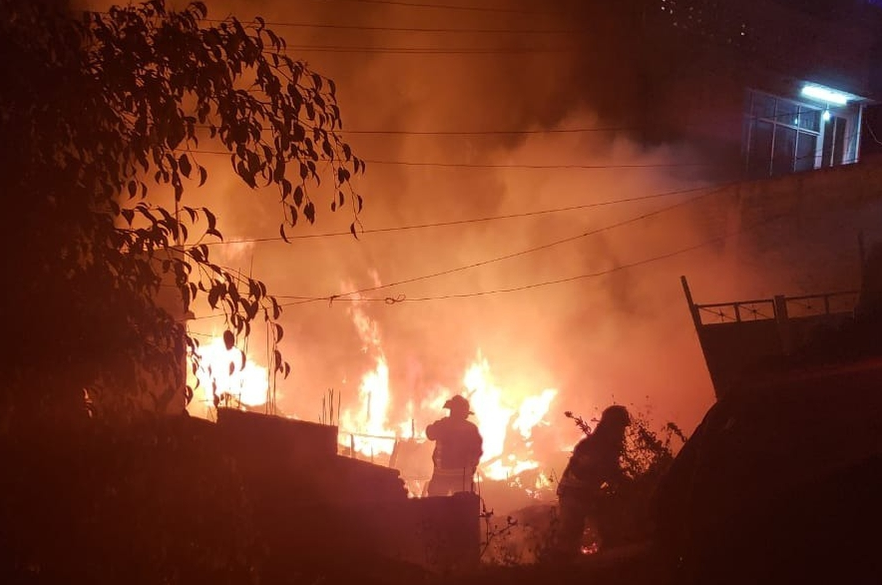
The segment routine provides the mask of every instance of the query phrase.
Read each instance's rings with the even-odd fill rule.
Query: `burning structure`
[[[573,445],[579,434],[558,431],[564,409],[591,412],[610,400],[664,402],[662,417],[696,423],[713,392],[686,323],[666,310],[680,299],[677,277],[698,263],[716,269],[713,275],[692,277],[700,289],[762,297],[796,280],[796,293],[832,288],[810,279],[780,246],[797,248],[835,221],[803,213],[805,169],[841,170],[862,159],[872,141],[865,122],[875,94],[876,7],[863,3],[746,2],[722,8],[719,2],[665,0],[592,7],[555,2],[533,18],[515,13],[471,14],[469,24],[519,31],[529,19],[537,33],[571,24],[588,35],[541,34],[549,42],[516,42],[523,49],[555,48],[556,52],[511,59],[512,53],[452,58],[452,45],[415,32],[376,30],[383,23],[423,28],[432,23],[429,8],[382,5],[352,7],[353,30],[296,28],[297,48],[338,80],[345,105],[354,145],[375,158],[361,188],[378,194],[364,210],[365,231],[357,245],[307,227],[290,251],[278,251],[259,215],[232,207],[225,214],[240,219],[218,251],[225,263],[253,267],[289,305],[283,349],[294,357],[292,378],[273,388],[275,412],[315,421],[323,393],[331,387],[340,398],[341,447],[378,462],[390,459],[396,438],[415,440],[449,394],[464,391],[479,399],[477,419],[492,448],[484,463],[493,478],[511,477],[537,462],[548,477],[553,466],[542,464]],[[476,218],[590,204],[592,217],[560,212],[529,216],[532,220],[473,222]],[[660,213],[653,196],[693,188],[716,192],[687,204],[687,192],[674,196],[678,210]],[[473,50],[487,38],[469,32],[456,11],[434,9]],[[391,45],[431,52],[432,66],[411,62]],[[262,5],[279,22],[295,21],[289,9],[268,1]],[[636,212],[613,210],[612,200],[645,198]],[[628,366],[622,346],[647,363],[646,374]],[[252,366],[270,361],[257,342],[250,348]],[[781,230],[771,216],[791,212],[800,218]],[[722,187],[709,180],[778,177]],[[204,321],[192,327],[210,338],[220,333]],[[573,234],[571,244],[548,244],[556,233]],[[365,55],[353,49],[370,41],[381,47]],[[796,235],[789,227],[808,220],[817,222]],[[294,259],[304,274],[277,269]],[[616,127],[610,134],[569,130]],[[446,227],[409,229],[447,221],[462,222]],[[647,251],[662,248],[666,259],[655,261]],[[318,8],[311,16],[330,21],[332,15]],[[614,170],[619,162],[636,167],[627,173]],[[573,171],[578,165],[610,167]]]
[[[826,231],[805,228],[803,177],[793,174],[790,181],[757,182],[723,190],[732,206],[721,204],[679,218],[616,237],[610,235],[614,228],[659,215],[665,210],[644,208],[623,220],[616,211],[586,219],[542,221],[530,228],[462,233],[428,243],[422,255],[414,254],[415,246],[389,241],[366,244],[352,256],[364,264],[342,262],[340,250],[326,243],[336,234],[303,233],[321,243],[320,252],[295,248],[304,279],[288,280],[291,271],[277,269],[288,257],[259,258],[270,275],[281,275],[275,283],[290,307],[323,301],[335,308],[348,305],[352,311],[342,311],[345,328],[326,313],[318,318],[304,306],[292,309],[288,338],[299,358],[291,383],[281,388],[247,356],[224,343],[203,387],[211,391],[194,401],[192,409],[217,417],[216,433],[242,469],[261,529],[274,548],[292,543],[318,558],[337,550],[353,551],[356,546],[346,528],[363,528],[397,558],[431,566],[452,564],[427,555],[420,538],[402,542],[401,534],[412,534],[428,515],[436,527],[450,521],[458,524],[448,527],[469,549],[456,557],[473,563],[478,503],[470,496],[442,501],[407,497],[407,487],[416,494],[425,475],[418,463],[413,466],[413,486],[404,485],[396,470],[366,463],[363,458],[396,465],[411,446],[419,458],[419,431],[451,392],[465,391],[473,401],[488,445],[482,470],[486,479],[517,480],[536,471],[533,483],[519,486],[530,497],[547,477],[551,455],[563,453],[575,440],[575,433],[562,432],[552,413],[562,411],[564,393],[584,411],[596,406],[610,387],[628,389],[631,398],[643,394],[649,384],[672,404],[676,386],[690,386],[681,368],[668,364],[659,346],[676,353],[682,342],[672,344],[665,334],[675,321],[662,320],[662,344],[650,335],[642,339],[644,352],[635,351],[630,325],[641,324],[651,309],[668,306],[658,286],[672,272],[658,268],[646,278],[634,278],[627,269],[651,264],[732,236],[719,225],[733,226],[734,233],[754,223],[745,219],[757,213],[763,223],[783,207],[792,212],[804,240]],[[461,226],[520,217],[559,217],[574,210],[616,205],[688,193],[698,180],[655,174],[629,183],[631,173],[618,173],[605,182],[575,178],[570,172],[551,178],[525,180],[514,173],[537,168],[536,163],[511,165],[515,156],[537,155],[554,161],[560,171],[568,165],[557,152],[568,147],[579,170],[605,170],[626,167],[646,169],[675,164],[679,154],[661,149],[647,153],[628,140],[556,142],[547,138],[517,142],[504,139],[456,150],[465,157],[458,161],[396,161],[405,167],[456,166],[460,177],[448,183],[448,193],[462,191],[462,198],[434,197],[423,208],[406,210],[403,195],[376,202],[397,225],[376,221],[382,214],[364,216],[365,223],[382,228],[373,231],[399,233],[442,226],[441,211],[454,211],[456,219],[446,223]],[[822,72],[802,70],[794,80],[775,79],[750,92],[743,157],[739,158],[749,175],[766,176],[826,167],[825,178],[878,174],[878,167],[844,164],[858,161],[860,123],[868,98],[863,86],[820,81]],[[648,144],[679,135],[681,96],[689,97],[689,122],[702,117],[704,129],[719,129],[715,118],[725,116],[726,138],[741,129],[741,99],[720,91],[709,100],[693,85],[665,95],[649,108],[627,106],[631,114],[664,122],[663,134],[640,128]],[[594,245],[538,260],[527,269],[497,271],[458,283],[465,288],[396,291],[370,298],[362,294],[407,285],[523,257],[599,234]],[[707,36],[704,17],[716,2],[641,3],[641,8],[657,10],[640,24],[648,29],[665,20],[664,35],[677,35],[679,30]],[[476,300],[594,279],[610,276],[608,287],[587,287],[540,302],[500,302],[491,307]],[[688,58],[669,59],[665,52],[653,61],[641,61],[652,49],[637,57],[642,67],[632,69],[604,56],[604,64],[638,77],[648,69],[654,82],[692,72]],[[560,111],[524,116],[531,103],[492,109],[492,122],[516,122],[537,132],[559,121],[582,121],[583,114],[570,118]],[[346,433],[331,425],[314,425],[315,394],[336,385],[345,385],[346,406],[338,404],[337,418]],[[871,183],[852,180],[846,196],[831,205],[841,210],[851,201],[851,220],[873,221],[879,210],[868,213],[860,197],[877,198]],[[244,220],[231,233],[253,237],[251,242],[234,242],[225,262],[257,243],[252,229],[265,228],[259,207],[246,215],[227,208],[225,213]],[[413,194],[417,186],[438,186],[438,175],[404,179],[393,173],[381,173],[377,191]],[[370,302],[402,311],[385,319],[398,341],[393,349],[381,343],[376,315],[363,310]],[[858,45],[853,53],[861,53],[870,40],[859,25],[839,22],[828,28]],[[630,255],[636,243],[653,248],[683,235],[704,237],[675,243],[680,247],[655,256]],[[762,258],[762,254],[744,254],[743,240],[717,248],[710,257]],[[435,85],[408,82],[401,93],[416,101],[438,93]],[[738,13],[732,22],[748,23],[744,36],[752,42],[758,30],[745,14],[758,20],[756,3],[745,3],[747,13]],[[423,308],[417,319],[406,305],[427,307],[430,301],[458,301],[469,298],[474,301],[445,311]],[[450,153],[450,147],[412,148],[416,133],[404,143],[385,145],[395,152]],[[789,18],[793,11],[780,10],[774,8],[778,21],[794,25],[788,37],[805,36],[804,18]],[[473,104],[438,105],[420,107],[431,118],[448,121],[444,114]],[[485,69],[519,80],[523,62]],[[462,169],[489,168],[496,174],[478,179],[462,178]],[[383,119],[382,100],[367,99],[371,120]],[[229,405],[268,411],[263,416],[216,406],[215,397]],[[336,290],[354,274],[371,282]],[[567,228],[575,235],[548,243],[545,237]],[[524,201],[555,206],[543,208],[503,208]],[[563,111],[572,107],[577,93],[566,87]],[[623,102],[617,89],[606,89],[606,103]],[[421,269],[422,276],[406,276],[407,259]],[[660,182],[672,183],[670,191],[644,192]],[[457,72],[466,80],[483,78],[465,67]],[[531,71],[559,73],[563,69],[542,64]],[[675,39],[666,38],[662,43],[690,55]],[[632,95],[655,99],[656,91],[636,91]],[[434,79],[449,70],[440,66],[428,73]],[[478,108],[477,120],[484,122],[490,108]],[[773,25],[757,39],[774,39]],[[533,100],[558,103],[537,91]],[[376,154],[380,166],[395,157]],[[338,333],[354,325],[355,334],[347,337]],[[336,454],[341,444],[350,452],[347,458]],[[730,113],[734,102],[739,102],[734,125]],[[217,348],[212,341],[203,345],[208,354]],[[515,375],[493,377],[509,369],[517,370]],[[829,65],[829,61],[806,58],[807,62]],[[473,258],[474,251],[486,252],[486,258]],[[504,134],[484,129],[484,137]],[[669,383],[667,373],[676,373],[676,383]],[[572,192],[584,199],[563,199]],[[777,229],[768,239],[788,233]],[[210,341],[216,332],[201,331]],[[706,109],[694,108],[702,102],[712,106]],[[599,75],[584,76],[594,84]],[[742,77],[735,75],[740,95]],[[638,356],[654,356],[651,364]],[[635,36],[615,33],[621,40]],[[512,241],[520,248],[504,249]],[[679,20],[683,7],[689,17]],[[674,62],[676,71],[663,66]],[[617,371],[628,375],[617,380]]]
[[[699,290],[744,290],[749,298],[768,298],[767,290],[826,290],[856,263],[843,262],[858,230],[877,221],[878,163],[863,155],[869,140],[863,123],[872,95],[873,7],[849,3],[849,15],[827,20],[820,4],[809,9],[794,2],[747,2],[719,11],[717,2],[667,1],[580,10],[571,20],[595,29],[612,21],[611,50],[599,51],[586,34],[581,54],[548,67],[561,78],[591,80],[592,88],[567,87],[558,101],[534,88],[512,93],[509,82],[538,70],[534,61],[499,68],[462,64],[434,69],[430,81],[388,55],[373,58],[362,75],[350,62],[318,53],[346,89],[381,71],[389,83],[367,109],[354,108],[354,129],[379,128],[382,141],[368,132],[356,132],[360,146],[379,161],[364,188],[390,194],[375,198],[363,217],[368,228],[393,226],[389,233],[407,233],[401,227],[533,211],[526,201],[556,209],[526,228],[475,229],[404,243],[366,232],[357,251],[334,244],[333,237],[307,229],[294,248],[306,277],[296,279],[278,268],[294,256],[265,252],[262,221],[248,220],[232,229],[233,241],[219,254],[225,262],[256,264],[258,272],[280,275],[272,285],[290,305],[286,351],[295,356],[292,379],[278,385],[261,366],[260,347],[245,348],[248,357],[222,355],[202,388],[217,386],[240,407],[304,421],[316,421],[319,401],[328,387],[337,398],[338,449],[350,458],[399,468],[411,495],[421,495],[429,457],[420,433],[451,393],[466,392],[475,407],[487,448],[481,471],[488,492],[493,481],[517,485],[517,504],[488,503],[503,511],[540,500],[579,433],[559,417],[566,408],[588,413],[615,395],[630,403],[649,394],[671,411],[702,412],[698,391],[709,388],[704,371],[697,372],[693,340],[670,332],[689,330],[674,318],[660,318],[676,297],[662,284],[699,262],[717,270],[696,278]],[[675,192],[707,186],[707,177],[775,178],[719,187],[684,216],[616,236],[610,226],[630,224],[629,215],[598,209],[615,200],[659,195],[658,182]],[[611,179],[586,180],[560,168],[552,178],[526,178],[508,164],[533,157],[553,163],[676,167],[638,180],[619,172]],[[479,121],[536,132],[517,139],[458,135],[456,145],[417,143],[438,130],[432,120],[456,121],[473,130]],[[524,95],[522,102],[469,117],[473,104],[433,99],[455,87],[473,97],[489,88],[471,79],[499,81],[498,95]],[[495,260],[521,258],[547,246],[547,234],[569,230],[579,238],[593,233],[598,241],[509,270]],[[464,158],[439,162],[458,166],[455,179],[437,173],[405,176],[396,160],[416,152],[432,157],[456,152]],[[557,139],[540,133],[559,124],[598,127],[601,120],[620,122],[627,129],[607,140]],[[705,246],[710,253],[636,277],[631,269],[660,259],[629,251],[661,245],[676,246],[662,257]],[[610,282],[527,302],[505,300],[509,291],[545,290],[568,281],[590,282],[598,274]],[[421,282],[486,263],[486,272],[458,283],[419,287]],[[595,206],[594,218],[560,220],[559,207]],[[211,396],[196,397],[190,412],[213,417]],[[392,94],[419,105],[419,114],[387,103]],[[206,353],[214,352],[217,331],[202,325]],[[418,206],[408,207],[403,194],[426,191]],[[385,6],[363,17],[365,24],[389,15]],[[709,170],[694,174],[675,165],[683,160]],[[658,144],[689,145],[685,150],[644,150]],[[785,50],[806,37],[818,40],[800,51]],[[402,128],[430,128],[412,135],[382,134]],[[558,105],[555,111],[530,112],[539,102]],[[644,206],[633,217],[656,217],[657,209]],[[651,320],[659,333],[636,335]],[[848,39],[846,46],[830,51],[832,39]],[[493,175],[471,175],[485,163]],[[230,208],[229,216],[257,218]],[[848,229],[828,229],[844,221]]]

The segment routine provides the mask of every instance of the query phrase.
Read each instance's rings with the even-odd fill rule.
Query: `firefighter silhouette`
[[[438,420],[429,425],[426,430],[426,437],[436,443],[432,458],[434,465],[433,473],[428,486],[427,496],[444,496],[460,492],[473,492],[473,483],[478,463],[482,454],[482,438],[477,426],[467,419],[472,413],[468,400],[462,396],[456,395],[445,402],[444,408],[449,410],[449,416]]]
[[[614,405],[605,409],[595,430],[577,444],[559,482],[557,492],[559,503],[560,522],[556,540],[555,553],[563,559],[570,559],[579,554],[586,522],[596,516],[599,504],[604,495],[614,491],[624,477],[619,461],[624,449],[625,431],[630,424],[630,415],[624,406]]]

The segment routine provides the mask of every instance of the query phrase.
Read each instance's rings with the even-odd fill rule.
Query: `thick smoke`
[[[431,33],[292,27],[282,23],[317,23],[372,27],[463,29],[572,29],[579,20],[561,16],[564,5],[544,4],[546,15],[445,10],[331,0],[299,3],[209,3],[210,18],[262,16],[295,47],[433,48],[447,53],[345,52],[292,49],[315,69],[336,80],[346,129],[392,132],[347,135],[358,153],[371,163],[356,185],[367,201],[359,222],[368,229],[441,222],[597,204],[590,208],[442,227],[364,234],[357,240],[339,236],[214,247],[220,261],[264,279],[277,295],[321,297],[454,269],[521,252],[513,258],[365,294],[361,308],[380,328],[396,408],[440,386],[459,391],[463,373],[479,352],[486,357],[500,386],[560,389],[548,418],[576,438],[578,431],[561,415],[565,409],[591,416],[612,400],[692,428],[713,398],[678,276],[685,273],[701,292],[715,289],[726,275],[720,242],[665,259],[651,259],[708,240],[719,223],[706,221],[714,195],[687,204],[705,191],[687,191],[705,185],[689,166],[701,161],[677,144],[642,146],[609,106],[618,98],[604,93],[605,76],[628,61],[604,48],[604,34]],[[343,406],[354,406],[362,374],[375,366],[354,327],[346,299],[289,305],[282,320],[287,334],[282,346],[294,370],[289,379],[278,382],[280,411],[315,420],[319,415],[322,395],[330,388],[342,393]],[[279,220],[274,194],[247,194],[244,187],[222,181],[211,183],[210,203],[216,208],[228,240],[274,237]],[[346,231],[351,213],[320,211],[316,226],[302,226],[297,236]],[[194,330],[216,334],[217,319],[194,322]],[[409,166],[388,162],[437,162],[481,166]],[[597,232],[535,252],[525,251],[588,232]],[[599,132],[547,132],[575,128],[608,128]],[[250,353],[260,362],[262,343],[252,341]],[[601,274],[557,284],[533,285],[592,274]],[[223,175],[223,158],[214,168],[213,178]],[[418,134],[438,131],[476,134]],[[389,305],[384,297],[404,299]]]
[[[215,261],[261,279],[286,303],[282,348],[293,369],[289,379],[277,381],[278,411],[311,420],[320,418],[322,398],[331,387],[340,395],[343,408],[355,408],[362,375],[374,368],[380,349],[388,362],[394,420],[441,388],[460,392],[465,370],[481,352],[500,387],[538,394],[546,387],[560,390],[546,419],[570,445],[580,434],[562,412],[569,410],[589,418],[613,400],[647,412],[660,424],[670,420],[691,431],[714,397],[679,279],[686,274],[699,301],[731,298],[732,283],[747,291],[751,278],[733,268],[730,240],[717,238],[726,230],[730,195],[718,194],[699,171],[704,161],[683,144],[648,142],[629,126],[646,115],[639,109],[641,64],[611,27],[621,16],[576,13],[568,3],[503,3],[509,11],[433,9],[357,0],[316,0],[299,2],[208,2],[209,18],[261,16],[288,41],[289,53],[336,81],[347,139],[368,163],[368,173],[355,182],[366,203],[358,222],[367,230],[466,220],[470,223],[348,236],[323,236],[347,230],[353,213],[320,207],[315,226],[298,225],[292,245],[277,240],[281,213],[276,192],[251,192],[231,176],[225,156],[201,155],[211,175],[207,186],[187,191],[191,203],[212,206],[228,244],[212,246]],[[400,281],[412,282],[364,293],[357,306],[381,332],[382,348],[367,347],[353,323],[353,298],[300,302]],[[198,306],[190,329],[199,336],[220,335],[223,322]],[[259,326],[246,348],[251,360],[266,364],[266,347]],[[503,33],[449,32],[468,28],[518,31]],[[314,28],[291,25],[310,23],[363,28]],[[422,422],[443,414],[434,410],[414,415]],[[538,29],[559,31],[543,35],[523,31]],[[448,32],[418,32],[420,28],[444,29]]]

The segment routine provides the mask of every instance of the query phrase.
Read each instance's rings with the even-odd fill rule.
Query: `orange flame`
[[[389,369],[385,355],[382,349],[379,326],[372,320],[356,305],[351,308],[353,322],[364,345],[364,351],[374,353],[376,365],[374,369],[364,374],[359,387],[359,408],[354,411],[347,409],[340,413],[339,427],[346,432],[340,434],[340,443],[354,449],[363,455],[373,457],[379,454],[390,455],[394,447],[396,433],[390,429],[388,421],[391,402],[391,395],[389,385]]]
[[[544,420],[558,391],[550,388],[542,390],[539,394],[531,394],[524,390],[498,387],[493,380],[488,362],[479,352],[476,360],[466,371],[463,380],[478,425],[484,440],[484,454],[482,458],[481,472],[488,479],[503,480],[540,465],[533,457],[531,439],[533,430],[537,425],[547,424]],[[514,449],[507,445],[510,430],[518,432],[524,440],[520,449]]]
[[[216,395],[223,402],[225,397],[231,405],[253,407],[266,404],[269,386],[267,368],[258,365],[248,358],[237,347],[227,350],[222,338],[216,336],[209,343],[201,345],[199,349],[200,361],[195,375],[198,381],[199,397],[194,397],[193,405],[203,403],[207,408],[213,406],[213,399]],[[193,414],[201,416],[198,408]]]
[[[536,389],[525,383],[501,385],[494,380],[489,362],[479,350],[474,361],[466,366],[459,391],[441,387],[423,390],[424,399],[417,404],[397,398],[390,385],[390,368],[384,352],[379,327],[355,304],[351,309],[352,320],[364,344],[363,350],[373,356],[374,368],[362,374],[356,404],[345,407],[338,413],[339,439],[341,446],[378,463],[386,463],[399,437],[416,435],[424,439],[424,430],[431,421],[444,415],[443,404],[452,394],[461,393],[468,398],[483,439],[483,453],[478,479],[505,480],[540,466],[533,441],[535,429],[548,424],[546,417],[559,393],[555,388]],[[222,339],[215,338],[200,348],[202,360],[196,375],[207,398],[201,401],[210,404],[213,393],[230,395],[234,404],[257,406],[266,403],[268,386],[267,370],[250,360],[242,361],[242,352],[236,348],[227,351]],[[550,481],[544,474],[539,474],[535,486],[524,486],[528,492],[547,488]],[[191,409],[191,414],[203,415]]]
[[[387,425],[388,413],[391,401],[389,386],[389,370],[385,357],[381,354],[377,359],[375,369],[364,374],[359,389],[360,408],[354,412],[346,408],[340,415],[340,428],[347,430],[349,434],[341,434],[340,443],[346,445],[347,440],[351,441],[349,445],[361,454],[372,457],[378,454],[391,454],[394,446],[395,433]]]

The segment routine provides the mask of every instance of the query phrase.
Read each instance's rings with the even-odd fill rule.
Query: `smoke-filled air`
[[[523,3],[523,11],[457,10],[378,2],[304,0],[296,2],[208,2],[209,19],[261,17],[289,43],[287,52],[336,82],[345,138],[368,167],[353,183],[365,204],[357,219],[349,202],[335,212],[319,207],[314,226],[301,220],[286,244],[279,235],[281,211],[276,190],[239,193],[247,188],[229,172],[229,158],[206,148],[195,153],[212,177],[205,187],[187,192],[216,212],[224,243],[206,239],[215,262],[264,281],[283,306],[281,349],[292,368],[288,378],[267,376],[268,346],[261,324],[236,347],[247,356],[229,373],[223,316],[197,305],[188,329],[201,341],[205,360],[191,414],[211,417],[211,388],[238,396],[244,405],[306,420],[339,423],[342,439],[370,455],[388,453],[393,441],[370,437],[421,436],[427,424],[443,415],[443,400],[457,392],[469,397],[484,438],[484,473],[496,478],[545,464],[582,436],[565,411],[590,419],[612,402],[627,405],[659,425],[672,420],[689,433],[714,398],[679,276],[683,274],[704,299],[718,298],[726,284],[749,276],[734,274],[726,238],[719,238],[720,188],[705,179],[699,155],[677,144],[644,144],[615,116],[602,113],[617,97],[604,94],[604,83],[619,58],[598,39],[567,33],[568,19],[555,15],[556,3]],[[348,232],[355,218],[358,238]]]

